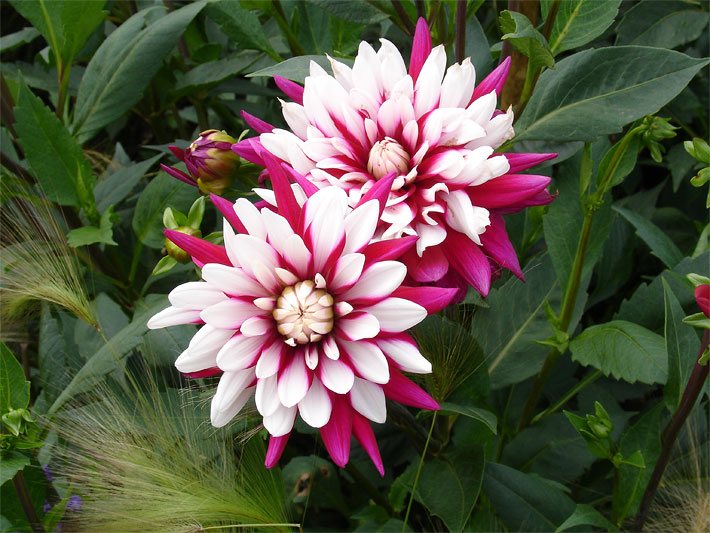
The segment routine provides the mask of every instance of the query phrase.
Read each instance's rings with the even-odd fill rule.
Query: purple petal
[[[304,88],[300,85],[279,75],[275,75],[273,78],[278,88],[288,97],[295,102],[302,105],[303,99]]]
[[[196,237],[165,228],[164,234],[167,238],[189,254],[200,269],[204,264],[213,263],[217,263],[232,266],[223,247],[217,245]]]
[[[511,57],[506,57],[504,61],[485,78],[481,82],[474,90],[470,103],[479,98],[495,90],[497,95],[500,95],[506,80],[511,64]]]
[[[432,49],[432,44],[431,35],[425,18],[419,18],[416,27],[410,59],[409,73],[415,83],[420,72],[424,64]]]

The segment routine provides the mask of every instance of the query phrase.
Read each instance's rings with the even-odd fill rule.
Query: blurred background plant
[[[696,363],[707,346],[707,325],[694,298],[694,280],[710,278],[706,191],[708,156],[708,6],[696,1],[544,0],[288,1],[18,0],[0,3],[0,167],[1,353],[2,476],[0,524],[2,531],[184,531],[246,529],[452,530],[456,531],[606,529],[640,527],[648,516],[648,530],[704,531],[708,500],[707,447],[707,366]],[[376,429],[387,473],[381,479],[358,446],[346,471],[333,468],[319,442],[303,426],[290,440],[280,470],[264,471],[262,432],[248,415],[223,431],[211,428],[204,409],[213,380],[180,378],[172,365],[195,331],[193,325],[148,332],[146,319],[165,305],[165,294],[196,271],[162,236],[165,226],[220,242],[220,219],[203,192],[251,198],[260,170],[221,148],[248,132],[241,111],[283,125],[274,74],[302,84],[312,60],[329,69],[326,53],[348,63],[362,40],[390,39],[407,56],[417,16],[428,19],[435,43],[445,43],[448,58],[471,57],[479,81],[505,57],[512,56],[511,72],[501,100],[516,111],[516,135],[505,150],[560,153],[536,172],[552,175],[558,196],[553,205],[506,217],[507,229],[520,256],[527,283],[502,273],[486,301],[471,293],[462,305],[426,320],[414,333],[435,371],[423,382],[444,408],[435,418],[392,406],[388,422]],[[691,410],[695,438],[675,437]]]

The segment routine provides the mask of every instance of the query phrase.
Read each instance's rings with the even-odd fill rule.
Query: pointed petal
[[[402,375],[399,371],[392,369],[390,380],[383,388],[386,397],[394,401],[410,406],[423,409],[434,410],[439,410],[440,406],[433,398],[420,387],[412,381]]]
[[[238,333],[228,340],[219,351],[216,358],[217,364],[223,371],[236,371],[245,369],[254,365],[258,356],[263,348],[265,341],[262,337],[248,337]]]
[[[316,428],[321,428],[329,421],[331,414],[332,406],[329,394],[318,378],[314,378],[310,388],[307,394],[298,404],[299,413],[302,419],[310,426]]]
[[[431,35],[425,18],[419,18],[417,22],[410,59],[409,68],[409,73],[415,83],[424,64],[432,49],[432,44]]]
[[[345,338],[354,341],[372,338],[376,336],[380,331],[380,326],[378,321],[372,314],[358,311],[351,313],[344,317],[340,318],[337,322],[338,332]]]
[[[526,170],[543,162],[557,157],[558,153],[505,153],[504,155],[508,161],[510,166],[508,173],[517,173]]]
[[[279,214],[286,218],[293,229],[298,228],[298,223],[301,213],[301,208],[296,200],[293,190],[281,165],[270,153],[263,151],[261,155],[268,170],[278,207]]]
[[[458,288],[428,287],[430,286],[411,287],[401,286],[392,293],[392,296],[402,298],[417,303],[426,309],[428,314],[434,314],[448,306],[454,299],[458,292]]]
[[[352,428],[352,408],[348,405],[344,399],[336,397],[334,400],[333,409],[328,423],[319,430],[324,444],[328,452],[335,464],[342,468],[346,465],[349,459],[351,434]]]
[[[205,282],[189,282],[180,285],[175,288],[169,293],[168,298],[173,306],[185,309],[203,309],[210,306],[225,300],[228,297],[220,290],[213,287]]]
[[[454,231],[450,231],[446,243],[446,248],[451,266],[455,270],[475,289],[483,296],[487,296],[490,289],[491,279],[491,270],[489,261],[479,246],[474,243],[465,235]]]
[[[502,216],[495,214],[491,214],[491,224],[481,238],[484,252],[502,267],[508,269],[520,279],[525,280],[518,260],[517,254],[507,234],[504,221]]]
[[[243,110],[241,112],[242,117],[248,126],[257,133],[268,133],[272,132],[275,127],[272,125],[254,116]]]
[[[381,217],[384,210],[392,188],[392,185],[397,176],[396,173],[392,172],[377,181],[362,197],[358,203],[358,206],[363,205],[373,199],[378,201],[379,205],[379,217]]]
[[[351,402],[354,409],[373,422],[384,423],[387,417],[385,396],[381,386],[370,381],[359,378],[355,378],[354,384],[350,394]]]
[[[189,175],[184,172],[180,170],[161,163],[160,168],[169,175],[177,179],[182,182],[194,187],[198,186],[195,180],[192,179]]]
[[[352,430],[355,437],[366,452],[370,458],[380,475],[384,477],[384,468],[376,440],[369,421],[358,413],[353,413],[353,421]]]
[[[276,375],[273,375],[267,378],[257,380],[255,395],[255,402],[258,412],[264,417],[272,415],[281,405],[278,395],[277,388],[278,379]]]
[[[190,324],[198,324],[203,322],[200,316],[201,309],[187,309],[170,306],[150,318],[147,324],[148,329],[158,329],[175,325]]]
[[[342,253],[360,252],[371,241],[381,214],[379,210],[380,205],[377,201],[371,200],[360,205],[347,215],[345,222],[346,243]]]
[[[368,380],[373,382],[382,384],[388,382],[390,375],[387,361],[382,351],[374,344],[370,342],[352,342],[340,340],[339,343],[340,347],[349,357],[350,362],[359,375]]]
[[[210,194],[210,198],[213,204],[238,233],[247,233],[247,230],[237,216],[233,208],[234,203],[220,196],[214,194]]]
[[[309,390],[312,376],[306,367],[303,351],[297,349],[290,363],[278,373],[278,395],[282,404],[287,407],[292,407],[298,404],[306,395]]]
[[[202,278],[214,287],[229,295],[237,297],[263,297],[271,295],[264,287],[242,269],[224,265],[216,264],[206,264],[202,270]]]
[[[166,228],[164,231],[165,236],[192,257],[194,262],[200,267],[206,264],[215,263],[232,266],[224,248],[199,238]]]
[[[253,387],[248,387],[254,381],[254,373],[253,369],[249,369],[236,372],[225,372],[220,379],[214,396],[211,403],[211,422],[214,427],[222,427],[228,423],[241,409],[253,393]]]
[[[276,339],[262,350],[256,365],[256,374],[257,378],[262,379],[267,378],[273,375],[278,371],[283,354],[285,350],[285,345],[281,339]]]
[[[327,357],[321,360],[318,367],[320,379],[325,387],[337,394],[346,394],[351,390],[354,380],[354,374],[351,367],[339,359],[337,361]]]
[[[476,205],[491,209],[503,209],[510,211],[533,205],[541,205],[552,200],[549,194],[532,204],[530,200],[538,200],[538,194],[544,191],[551,181],[547,176],[520,174],[508,174],[489,181],[472,189],[471,193]]]
[[[391,297],[363,310],[375,316],[380,323],[380,328],[382,332],[398,333],[410,328],[422,321],[427,316],[427,310],[419,304],[400,298]]]
[[[263,418],[263,424],[271,436],[276,437],[287,435],[291,432],[297,412],[297,408],[295,406],[289,408],[279,405],[275,412],[270,415]]]
[[[382,351],[388,357],[404,371],[421,374],[427,374],[432,372],[432,365],[421,353],[413,339],[408,334],[399,334],[377,339],[375,341]]]
[[[295,102],[299,104],[303,104],[303,94],[304,88],[297,83],[276,74],[273,79],[278,88],[288,97]]]
[[[270,436],[264,464],[266,468],[270,469],[276,466],[287,444],[290,434],[290,432],[286,434],[278,437]]]
[[[396,288],[400,286],[407,273],[405,265],[396,261],[383,261],[372,264],[364,271],[354,286],[344,293],[340,295],[340,299],[350,302],[363,300],[369,303],[374,303],[390,295]]]
[[[499,95],[502,91],[504,85],[511,65],[511,59],[508,55],[501,64],[497,67],[485,78],[481,82],[475,89],[471,98],[471,102],[495,90],[496,94]]]
[[[263,315],[263,311],[255,306],[252,302],[243,300],[228,298],[204,309],[201,313],[201,317],[204,322],[216,328],[237,330],[243,322],[249,318]]]
[[[414,247],[418,238],[417,236],[406,236],[400,238],[385,240],[369,244],[364,251],[365,257],[367,262],[377,261],[394,260],[398,259],[408,251]]]

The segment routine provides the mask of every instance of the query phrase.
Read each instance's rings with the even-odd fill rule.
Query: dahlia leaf
[[[695,40],[699,37],[708,24],[708,11],[703,11],[701,5],[674,1],[642,0],[626,12],[616,28],[617,36],[615,45],[625,45],[629,44],[671,49]]]
[[[510,531],[554,531],[568,517],[574,512],[575,503],[555,482],[524,473],[504,465],[488,462],[486,466],[483,484],[484,493],[489,499],[495,511]]]
[[[74,248],[98,243],[116,246],[117,244],[113,239],[113,206],[111,206],[101,215],[100,227],[92,226],[86,226],[72,230],[67,235],[68,245]]]
[[[228,0],[223,0],[209,4],[207,15],[219,25],[220,29],[242,49],[253,49],[262,51],[277,61],[281,60],[279,54],[275,51],[265,33],[257,15],[250,11],[241,7],[239,3]]]
[[[48,198],[62,205],[91,208],[94,201],[91,193],[93,186],[93,177],[90,166],[79,145],[53,113],[22,83],[19,88],[19,95],[15,111],[16,127],[27,161]],[[79,183],[85,179],[87,183]]]
[[[271,77],[277,75],[292,81],[303,83],[310,71],[310,63],[314,62],[330,72],[330,65],[326,57],[322,55],[305,55],[291,58],[275,65],[258,70],[247,75],[247,77],[255,77],[266,76]],[[352,60],[340,59],[337,60],[352,66]]]
[[[549,40],[552,54],[556,55],[562,52],[585,45],[602,34],[615,20],[621,0],[608,0],[600,2],[585,0],[568,0],[559,3],[559,8],[552,29]],[[543,18],[547,19],[552,0],[542,0],[541,5]]]
[[[531,98],[516,126],[517,140],[529,139],[569,141],[577,140],[590,141],[601,135],[620,132],[624,125],[658,110],[677,96],[691,80],[710,60],[693,58],[675,51],[637,46],[619,46],[582,51],[560,61],[555,68],[542,73]]]
[[[487,410],[475,407],[456,404],[448,402],[441,403],[441,410],[444,412],[449,412],[459,414],[471,418],[480,422],[486,426],[493,434],[497,434],[497,418],[495,414]]]
[[[1,485],[13,478],[16,474],[24,469],[24,467],[30,464],[30,458],[18,452],[13,451],[0,456],[0,485]]]
[[[202,0],[185,6],[159,18],[143,29],[149,14],[155,15],[158,8],[150,8],[136,13],[106,38],[92,58],[87,67],[78,90],[73,127],[73,132],[82,143],[91,138],[104,126],[119,118],[143,97],[144,90],[162,64],[163,60],[173,48],[187,26],[206,4]]]
[[[142,243],[152,248],[159,249],[164,245],[163,226],[163,215],[166,205],[180,212],[187,212],[193,202],[195,195],[195,189],[177,182],[164,172],[160,172],[157,176],[150,181],[139,197],[133,216],[132,226],[135,233]]]
[[[21,365],[14,355],[4,343],[0,343],[0,367],[2,371],[0,374],[0,414],[4,414],[11,410],[24,409],[28,407],[30,399],[30,383],[25,379],[25,375]]]
[[[617,527],[592,506],[587,504],[577,504],[573,514],[566,519],[557,529],[554,533],[560,533],[578,526],[593,526],[606,531],[614,532],[619,531]]]
[[[595,325],[588,328],[570,342],[570,348],[573,360],[585,366],[591,366],[616,379],[622,379],[630,383],[640,382],[650,384],[667,382],[668,364],[664,339],[659,335],[641,326],[630,322],[616,320],[607,323]]]
[[[652,222],[646,218],[628,209],[615,206],[613,209],[635,228],[637,235],[650,247],[652,254],[659,258],[668,268],[673,268],[683,260],[683,254],[678,248],[671,238]]]
[[[162,158],[164,154],[160,154],[146,160],[127,166],[121,168],[115,172],[99,180],[94,190],[98,210],[102,212],[112,205],[117,205],[127,197],[140,180],[156,162]]]
[[[547,41],[543,35],[538,32],[527,17],[521,13],[513,11],[503,11],[500,16],[500,21],[501,31],[505,33],[501,38],[510,42],[514,47],[528,58],[533,69],[537,71],[544,66],[549,68],[554,65],[554,60]]]
[[[10,34],[0,37],[0,53],[3,53],[33,41],[33,40],[40,35],[39,31],[30,26]]]
[[[673,412],[677,408],[696,360],[699,346],[699,338],[691,326],[684,323],[685,313],[672,290],[666,281],[662,279],[665,304],[665,325],[664,329],[667,355],[668,355],[668,377],[664,390],[664,400],[669,409]]]

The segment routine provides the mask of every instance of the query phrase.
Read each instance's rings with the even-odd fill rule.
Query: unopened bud
[[[394,171],[397,175],[405,175],[409,170],[410,155],[406,151],[398,142],[386,136],[384,140],[376,142],[371,149],[369,154],[367,167],[369,171],[375,179],[380,179]]]
[[[180,263],[188,263],[191,259],[189,254],[168,238],[165,238],[165,247],[168,255]],[[201,230],[186,226],[181,226],[174,229],[174,231],[196,237],[201,237]]]

